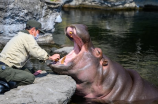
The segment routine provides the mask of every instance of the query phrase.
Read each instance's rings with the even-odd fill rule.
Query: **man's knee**
[[[25,85],[32,84],[34,82],[35,78],[36,77],[32,74],[28,72],[20,70],[16,70],[16,73],[12,79],[12,81],[18,82],[18,85]]]
[[[34,75],[30,73],[27,79],[28,84],[32,84],[34,81],[35,80],[35,76]]]

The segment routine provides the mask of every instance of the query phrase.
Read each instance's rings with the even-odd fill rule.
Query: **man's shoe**
[[[6,93],[5,92],[10,90],[10,87],[7,82],[0,80],[0,94]]]
[[[10,89],[17,88],[17,83],[12,81],[10,81],[8,82]]]

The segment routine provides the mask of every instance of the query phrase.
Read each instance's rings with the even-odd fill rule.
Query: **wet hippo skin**
[[[94,101],[99,102],[108,102],[120,100],[123,101],[131,101],[129,102],[136,101],[144,100],[157,99],[158,97],[158,90],[146,81],[141,78],[139,74],[135,71],[131,69],[127,69],[123,68],[120,64],[109,59],[109,58],[102,54],[102,50],[99,48],[95,48],[92,43],[86,26],[82,24],[73,24],[65,28],[65,33],[69,39],[73,41],[74,43],[74,50],[73,50],[67,55],[63,58],[62,58],[55,64],[49,64],[49,67],[55,72],[59,74],[65,74],[71,76],[76,82],[76,94],[83,96],[84,98],[91,99]]]

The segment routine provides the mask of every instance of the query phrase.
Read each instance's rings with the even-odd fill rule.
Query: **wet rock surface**
[[[94,8],[98,8],[110,10],[113,9],[111,10],[116,9],[139,9],[140,7],[144,8],[145,6],[150,5],[150,7],[157,6],[158,6],[158,1],[156,0],[69,0],[69,2],[68,0],[64,6],[65,7],[83,7]]]
[[[54,44],[53,37],[54,36],[50,33],[45,33],[44,35],[40,35],[38,39],[37,38],[37,43],[40,45],[49,45]],[[5,45],[12,37],[8,37],[0,36],[0,49],[2,49]]]
[[[40,35],[38,39],[37,38],[37,43],[40,44],[51,44],[49,43],[53,44],[54,43],[53,39],[53,35],[51,33],[47,33],[43,35]]]
[[[44,73],[36,77],[34,84],[24,86],[20,86],[17,88],[11,90],[7,92],[3,95],[0,95],[0,103],[3,104],[67,104],[69,101],[71,97],[74,93],[76,88],[76,84],[74,80],[70,77],[66,75],[61,75],[49,74],[44,72]]]
[[[133,8],[133,9],[137,8],[137,6],[133,0],[85,0],[87,1],[83,0],[70,0],[72,1],[69,0],[69,2],[63,6],[66,7],[87,7],[96,8],[109,9],[107,10],[114,9],[124,9]]]
[[[51,50],[53,54],[57,53],[61,55],[61,57],[62,57],[66,55],[73,50],[73,47],[62,47],[64,48],[55,49],[57,48],[52,48]]]

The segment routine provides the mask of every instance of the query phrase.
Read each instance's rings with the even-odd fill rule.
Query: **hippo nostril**
[[[103,66],[107,66],[108,65],[108,61],[104,60],[102,64]]]

